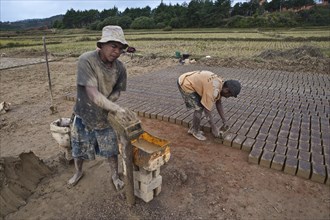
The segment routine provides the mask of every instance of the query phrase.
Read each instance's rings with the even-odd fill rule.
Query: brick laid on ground
[[[299,160],[310,161],[310,152],[302,151],[304,150],[299,150],[298,160],[299,158]]]
[[[298,165],[298,167],[297,176],[307,179],[309,179],[311,174],[311,163],[307,161],[303,160],[299,160]]]
[[[263,150],[259,148],[252,148],[252,149],[248,157],[248,162],[256,164],[259,164],[260,159],[263,152]]]
[[[322,164],[317,164],[313,163],[312,166],[312,173],[311,180],[321,183],[325,183],[326,177],[326,167]]]
[[[231,147],[232,145],[232,143],[234,139],[236,136],[236,134],[232,133],[227,133],[224,138],[223,143],[225,145]]]
[[[283,170],[284,165],[286,158],[286,156],[285,155],[276,153],[273,159],[271,164],[271,168],[277,170],[281,170],[279,171]]]
[[[246,138],[245,136],[241,135],[237,135],[234,139],[232,145],[232,147],[236,148],[241,149],[242,145]]]
[[[274,152],[270,151],[264,150],[260,160],[260,165],[266,167],[268,167],[269,168],[271,164],[273,158],[275,154]]]
[[[284,168],[284,172],[292,175],[296,175],[298,164],[298,159],[294,157],[288,157],[287,156],[286,161]]]
[[[242,148],[241,149],[245,151],[249,152],[251,151],[254,144],[255,144],[255,140],[251,138],[246,138],[242,145]],[[262,151],[262,148],[261,149]]]

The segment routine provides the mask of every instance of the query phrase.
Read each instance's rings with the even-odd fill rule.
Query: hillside
[[[0,22],[0,27],[1,31],[12,30],[19,30],[38,29],[46,29],[52,26],[53,23],[57,20],[62,20],[64,16],[65,15],[57,15],[48,18],[40,19],[29,19],[13,22]]]

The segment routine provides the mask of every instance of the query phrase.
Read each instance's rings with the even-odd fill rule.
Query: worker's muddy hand
[[[220,136],[220,132],[218,128],[214,128],[216,129],[212,129],[212,131],[211,131],[214,137],[217,138]]]
[[[225,132],[229,130],[229,126],[225,124],[220,128],[221,133],[222,132]]]
[[[122,122],[134,122],[138,121],[137,114],[132,111],[128,109],[124,108],[122,110],[124,111],[117,111],[115,116],[117,119],[118,120]]]

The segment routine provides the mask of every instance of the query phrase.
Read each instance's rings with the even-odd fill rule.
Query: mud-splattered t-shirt
[[[222,89],[223,85],[223,79],[214,73],[213,73],[209,71],[191,71],[193,72],[189,72],[182,74],[179,78],[179,83],[181,87],[184,91],[188,93],[197,92],[201,97],[201,102],[203,106],[207,109],[211,111],[214,103],[221,98],[220,93]]]
[[[98,51],[92,51],[84,53],[80,56],[78,61],[77,80],[77,98],[76,103],[74,109],[75,114],[82,118],[83,122],[88,127],[91,129],[100,129],[104,128],[109,127],[109,123],[107,118],[108,114],[108,111],[99,107],[90,100],[86,92],[85,86],[92,86],[97,87],[98,91],[108,98],[109,98],[113,91],[126,91],[127,76],[126,69],[123,63],[118,60],[114,61],[113,65],[110,69],[103,63],[99,56]]]

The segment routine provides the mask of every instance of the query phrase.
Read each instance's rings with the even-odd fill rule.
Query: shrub
[[[151,29],[155,28],[155,23],[153,18],[148,18],[150,17],[141,16],[143,17],[139,17],[135,19],[132,23],[130,27],[133,29]]]

